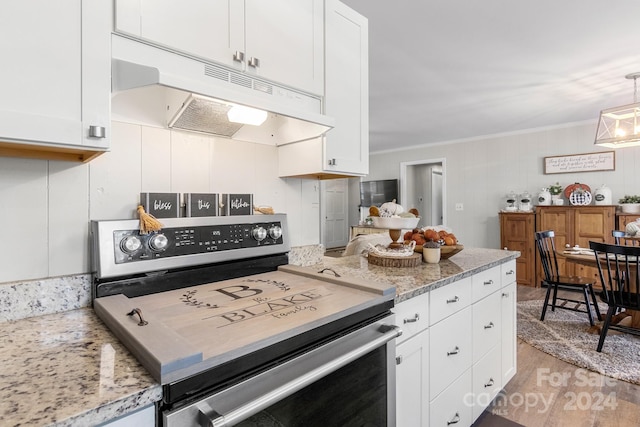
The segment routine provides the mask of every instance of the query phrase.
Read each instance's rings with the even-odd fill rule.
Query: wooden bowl
[[[464,245],[458,244],[456,245],[451,245],[447,246],[445,245],[441,246],[441,259],[446,259],[458,253],[464,249]],[[422,252],[423,250],[422,245],[416,245],[414,252]]]

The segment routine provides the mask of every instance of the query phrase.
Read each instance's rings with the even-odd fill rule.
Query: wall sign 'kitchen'
[[[221,215],[251,215],[253,211],[253,194],[223,194],[221,202]]]

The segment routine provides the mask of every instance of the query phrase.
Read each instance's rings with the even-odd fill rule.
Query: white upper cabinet
[[[325,25],[325,114],[335,118],[335,127],[322,138],[286,145],[279,147],[279,175],[283,177],[309,177],[325,179],[367,175],[369,171],[368,63],[368,20],[337,0],[326,0]]]
[[[323,0],[231,0],[227,1],[185,0],[116,0],[116,31],[203,59],[219,63],[259,78],[280,83],[312,94],[323,95],[324,84],[323,49]]]
[[[364,175],[368,175],[369,145],[368,75],[368,20],[336,0],[327,0],[326,25],[325,114],[336,118],[336,127],[326,134],[325,161],[326,168],[330,171]]]
[[[76,160],[86,160],[109,147],[110,121],[110,54],[111,6],[109,2],[31,0],[7,2],[0,17],[0,48],[4,57],[0,72],[0,155]]]

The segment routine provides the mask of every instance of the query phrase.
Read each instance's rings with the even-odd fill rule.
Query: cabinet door
[[[324,166],[328,171],[367,175],[369,170],[368,73],[368,23],[366,19],[337,0],[328,0],[327,4],[326,21],[326,57],[325,114],[336,118],[336,126],[325,135]]]
[[[432,399],[441,392],[459,376],[472,365],[472,336],[470,332],[472,323],[471,316],[471,307],[467,307],[461,311],[441,321],[430,328],[430,395]]]
[[[445,390],[430,403],[430,426],[471,426],[473,423],[473,413],[472,415],[473,402],[469,402],[473,397],[470,392],[472,389],[472,374],[471,369],[468,369]]]
[[[589,241],[607,242],[612,243],[613,239],[611,233],[615,226],[615,212],[613,207],[597,207],[579,207],[574,210],[574,245],[578,245],[585,248],[589,248]]]
[[[497,345],[501,341],[502,327],[501,305],[502,291],[498,290],[472,306],[472,328],[471,330],[473,338],[473,363],[479,361],[489,350]]]
[[[517,287],[516,283],[512,283],[503,287],[501,294],[501,314],[502,318],[501,341],[501,347],[502,353],[501,360],[502,388],[513,378],[517,370],[517,351],[516,347],[517,341],[517,320],[516,313]]]
[[[116,31],[127,34],[179,51],[224,64],[237,69],[243,69],[244,63],[232,60],[235,50],[244,52],[244,4],[242,0],[219,1],[197,0],[115,0]]]
[[[538,207],[536,214],[536,231],[554,230],[555,234],[555,239],[556,249],[561,250],[568,244],[573,246],[573,217],[572,208],[568,207]],[[564,258],[558,257],[559,271],[566,275],[574,275],[574,265],[571,263],[566,263]],[[536,272],[538,279],[536,283],[540,283],[544,275],[538,258],[536,261]]]
[[[615,207],[605,206],[599,207],[593,206],[591,207],[580,207],[576,208],[574,213],[575,235],[575,244],[585,248],[589,248],[589,241],[605,242],[610,243],[614,242],[611,233],[615,226]],[[581,265],[575,265],[575,274],[584,277],[590,277],[597,281],[596,287],[602,287],[599,283],[599,276],[597,268]]]
[[[486,355],[473,366],[472,374],[473,400],[473,420],[475,421],[489,405],[497,395],[503,386],[502,383],[500,353],[501,349],[500,345],[495,345]]]
[[[425,330],[397,346],[396,351],[396,425],[405,427],[420,426],[429,426],[429,420],[429,330]]]
[[[7,2],[0,17],[0,49],[3,53],[3,64],[0,76],[0,137],[4,140],[23,143],[58,144],[68,146],[108,147],[108,138],[96,139],[89,136],[89,125],[101,126],[108,135],[110,115],[110,2],[86,5],[80,0],[69,0],[54,2],[43,0],[34,0],[27,2]]]
[[[517,266],[516,271],[518,284],[529,286],[535,286],[535,276],[534,271],[536,254],[535,251],[534,235],[535,227],[534,221],[535,217],[533,213],[508,213],[500,212],[501,238],[501,247],[514,251],[518,251],[522,254],[516,261]]]
[[[312,93],[322,95],[324,87],[323,31],[324,17],[322,0],[245,0],[245,51],[246,71],[257,76],[281,83]],[[252,59],[258,59],[258,66],[251,66]]]

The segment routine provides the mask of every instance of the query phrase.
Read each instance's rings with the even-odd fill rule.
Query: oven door
[[[233,386],[203,398],[184,407],[162,413],[164,427],[185,426],[306,426],[395,426],[395,344],[394,339],[402,333],[394,324],[393,314],[383,319],[350,333],[258,374]]]

